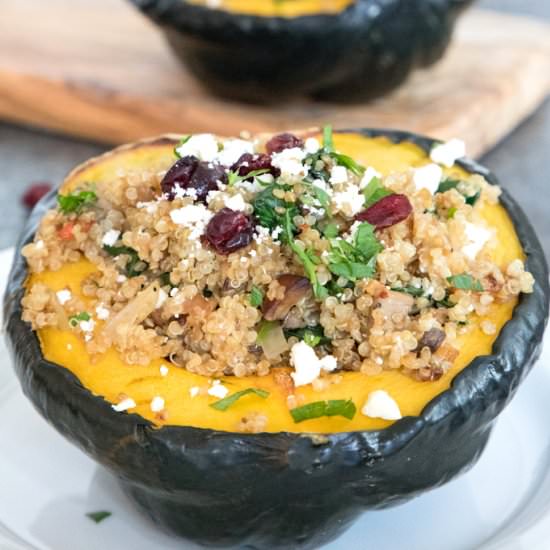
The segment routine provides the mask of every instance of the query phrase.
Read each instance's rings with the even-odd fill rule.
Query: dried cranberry
[[[409,200],[405,195],[399,194],[392,194],[383,198],[367,209],[356,216],[356,220],[362,221],[366,221],[378,229],[386,228],[394,225],[406,219],[412,213],[412,206]]]
[[[270,155],[280,152],[286,149],[304,146],[304,141],[296,136],[292,134],[288,133],[283,133],[274,136],[265,145],[267,153]]]
[[[261,170],[267,170],[274,178],[280,176],[280,170],[272,165],[270,156],[266,154],[261,154],[253,155],[249,153],[244,153],[231,168],[232,171],[238,173],[239,176],[245,176],[254,171]],[[249,182],[253,178],[248,178]]]
[[[417,347],[415,351],[420,352],[424,347],[428,347],[433,354],[440,348],[446,337],[445,332],[440,329],[436,328],[432,328],[425,332],[420,339]]]
[[[166,194],[169,200],[173,200],[176,197],[178,188],[185,189],[195,189],[197,201],[205,202],[209,191],[218,190],[218,182],[225,184],[227,183],[227,175],[224,168],[221,165],[204,162],[193,156],[188,156],[180,159],[168,170],[161,183],[162,192]]]
[[[226,255],[248,245],[252,240],[254,225],[250,217],[241,212],[232,210],[228,208],[223,208],[215,214],[208,224],[206,229],[205,238],[218,253]]]
[[[23,203],[27,208],[32,209],[40,199],[48,193],[53,187],[51,183],[45,182],[37,182],[30,185],[23,195],[21,199]]]

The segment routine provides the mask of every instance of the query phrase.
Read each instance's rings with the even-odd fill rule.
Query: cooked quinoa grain
[[[532,292],[534,281],[520,258],[500,267],[491,260],[494,232],[479,214],[485,203],[498,204],[500,190],[477,175],[454,181],[442,175],[433,190],[414,169],[382,177],[349,159],[344,162],[327,141],[317,151],[310,141],[295,140],[292,146],[267,156],[257,142],[242,141],[242,151],[224,147],[224,140],[217,140],[217,151],[199,152],[201,140],[193,136],[175,150],[174,165],[160,172],[119,172],[118,177],[60,195],[58,207],[45,215],[33,241],[22,249],[32,273],[55,270],[85,258],[96,268],[82,281],[82,294],[91,301],[87,306],[68,292],[54,292],[41,282],[31,285],[23,299],[23,319],[37,329],[52,326],[73,331],[85,341],[88,352],[97,357],[113,346],[128,364],[146,365],[156,358],[167,358],[175,366],[207,377],[266,375],[276,367],[292,365],[297,373],[306,366],[316,392],[340,381],[332,371],[353,370],[372,377],[393,368],[424,382],[440,379],[450,368],[458,355],[455,339],[469,329],[471,315],[486,316],[492,304],[510,301],[521,293]],[[261,432],[268,419],[256,412],[242,418],[238,431]],[[313,349],[318,361],[305,365],[297,347],[303,341]],[[284,380],[290,409],[300,405],[291,377]],[[495,334],[495,323],[485,318],[479,325],[484,334]]]

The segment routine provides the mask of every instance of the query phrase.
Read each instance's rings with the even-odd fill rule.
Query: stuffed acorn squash
[[[413,69],[430,65],[442,56],[450,40],[456,18],[472,0],[394,0],[387,2],[371,0],[178,0],[132,0],[143,12],[161,25],[173,50],[202,82],[215,92],[226,96],[255,101],[280,101],[284,97],[311,95],[336,101],[357,101],[377,97],[401,84]]]
[[[475,462],[484,447],[494,421],[536,359],[548,314],[548,272],[539,242],[523,212],[483,167],[463,158],[463,144],[455,140],[446,144],[400,132],[361,130],[333,134],[328,126],[321,134],[283,134],[271,137],[224,139],[210,135],[166,136],[121,147],[73,170],[59,190],[42,201],[33,214],[22,239],[5,299],[7,334],[23,389],[42,415],[62,433],[117,476],[128,495],[160,526],[206,546],[264,548],[313,548],[335,537],[364,510],[392,505],[445,482]]]

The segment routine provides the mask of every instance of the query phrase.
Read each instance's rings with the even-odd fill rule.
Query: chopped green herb
[[[358,176],[362,176],[366,170],[363,166],[359,164],[352,158],[346,155],[336,152],[332,152],[331,156],[337,163],[337,164],[345,167],[353,173]]]
[[[376,266],[376,256],[382,250],[382,246],[376,238],[374,232],[374,227],[368,223],[365,222],[360,224],[354,236],[352,244],[340,238],[330,240],[331,249],[329,253],[329,270],[334,274],[345,278],[351,281],[355,281],[366,278],[372,278],[375,272]]]
[[[242,176],[237,173],[239,172],[228,171],[228,186],[230,187],[249,179],[252,178],[254,179],[261,175],[268,173],[270,169],[261,169],[252,171],[247,174]]]
[[[96,511],[98,512],[94,512],[88,513],[85,515],[97,524],[101,523],[103,521],[109,517],[112,516],[112,513],[107,511]]]
[[[333,134],[331,125],[326,125],[323,129],[323,153],[328,154],[337,164],[345,167],[356,175],[360,176],[365,172],[365,168],[359,164],[352,158],[346,155],[339,153],[334,150]]]
[[[295,203],[289,203],[273,195],[273,191],[277,189],[285,190],[285,187],[277,184],[273,184],[257,194],[253,202],[254,214],[261,226],[274,230],[276,227],[285,226],[286,213],[289,212],[291,221],[292,233],[296,230],[293,220],[294,217],[300,214],[300,213]]]
[[[330,205],[331,201],[330,197],[327,192],[322,189],[318,186],[312,185],[312,191],[315,197],[319,202],[326,213],[328,217],[332,217],[331,209]]]
[[[255,286],[253,286],[250,293],[249,301],[252,306],[257,308],[261,306],[263,302],[264,298],[264,296],[262,290]]]
[[[339,233],[339,226],[334,223],[330,223],[326,225],[322,231],[323,234],[326,238],[331,239],[338,237]]]
[[[447,219],[453,219],[457,211],[457,209],[456,207],[452,207],[448,209],[447,215]]]
[[[433,303],[436,308],[451,308],[455,306],[456,304],[450,300],[450,298],[448,294],[441,300],[433,300],[433,297],[432,299]]]
[[[57,197],[58,206],[60,211],[64,214],[74,213],[79,214],[84,208],[92,206],[97,200],[97,196],[95,192],[90,190],[85,190],[81,191],[76,191],[66,195],[59,194]]]
[[[333,400],[313,402],[290,410],[290,412],[295,423],[299,423],[306,420],[328,416],[341,416],[350,420],[354,418],[356,411],[356,406],[350,398],[349,400]]]
[[[293,232],[293,224],[290,216],[290,212],[288,209],[285,213],[285,217],[283,229],[283,235],[285,240],[301,262],[313,288],[315,297],[321,300],[328,296],[328,294],[326,290],[318,281],[315,268],[316,263],[311,256],[311,251],[307,252],[303,249],[295,242]]]
[[[148,267],[148,263],[140,259],[138,253],[133,248],[125,246],[114,246],[104,245],[103,248],[109,255],[113,256],[128,255],[128,260],[125,269],[128,277],[134,277],[142,274]]]
[[[479,189],[472,195],[466,195],[463,190],[464,182],[460,180],[457,180],[448,178],[442,181],[437,189],[436,193],[444,193],[452,189],[456,189],[459,193],[463,195],[466,203],[473,206],[478,200],[480,197],[481,192]]]
[[[376,177],[373,177],[366,187],[362,191],[365,198],[365,207],[367,208],[373,205],[386,196],[393,194],[393,192],[384,187],[381,182],[380,178]]]
[[[332,126],[328,124],[323,127],[323,147],[325,151],[330,152],[334,150]]]
[[[74,327],[78,326],[79,322],[84,321],[89,321],[91,318],[90,314],[84,311],[72,316],[69,318],[69,322],[72,327]]]
[[[315,325],[317,326],[295,329],[285,329],[284,332],[286,338],[294,337],[305,342],[312,347],[316,347],[318,345],[326,345],[331,343],[330,339],[325,336],[323,327],[320,325]]]
[[[480,281],[474,278],[468,274],[465,273],[461,274],[448,277],[447,280],[455,289],[469,290],[478,292],[482,292],[484,290],[482,285]]]
[[[186,135],[182,137],[179,143],[175,146],[174,151],[175,156],[179,158],[182,158],[179,152],[178,151],[179,148],[189,141],[192,136],[191,133],[190,135]]]
[[[247,389],[239,391],[220,400],[210,404],[210,407],[220,411],[225,411],[229,409],[232,405],[242,397],[251,394],[253,394],[264,399],[270,395],[268,391],[262,389],[256,388],[247,388]]]
[[[177,287],[177,285],[172,284],[170,277],[170,273],[168,272],[164,272],[160,277],[160,281],[162,286],[170,286],[171,289]]]
[[[392,289],[391,290],[408,294],[414,297],[420,297],[424,295],[424,289],[422,288],[415,287],[408,285],[409,286],[401,287],[392,287]]]

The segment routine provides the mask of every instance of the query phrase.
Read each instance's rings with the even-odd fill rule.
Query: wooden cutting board
[[[206,131],[229,135],[247,129],[251,132],[314,126],[331,121],[335,127],[364,126],[402,128],[444,139],[459,135],[466,140],[470,155],[479,155],[498,141],[537,107],[550,91],[550,25],[535,20],[474,9],[461,19],[453,44],[444,60],[431,69],[418,72],[396,93],[367,105],[341,106],[304,100],[269,108],[224,101],[207,93],[176,60],[155,27],[123,0],[2,0],[0,11],[0,119],[31,124],[109,143],[118,143],[169,131],[184,133]]]

